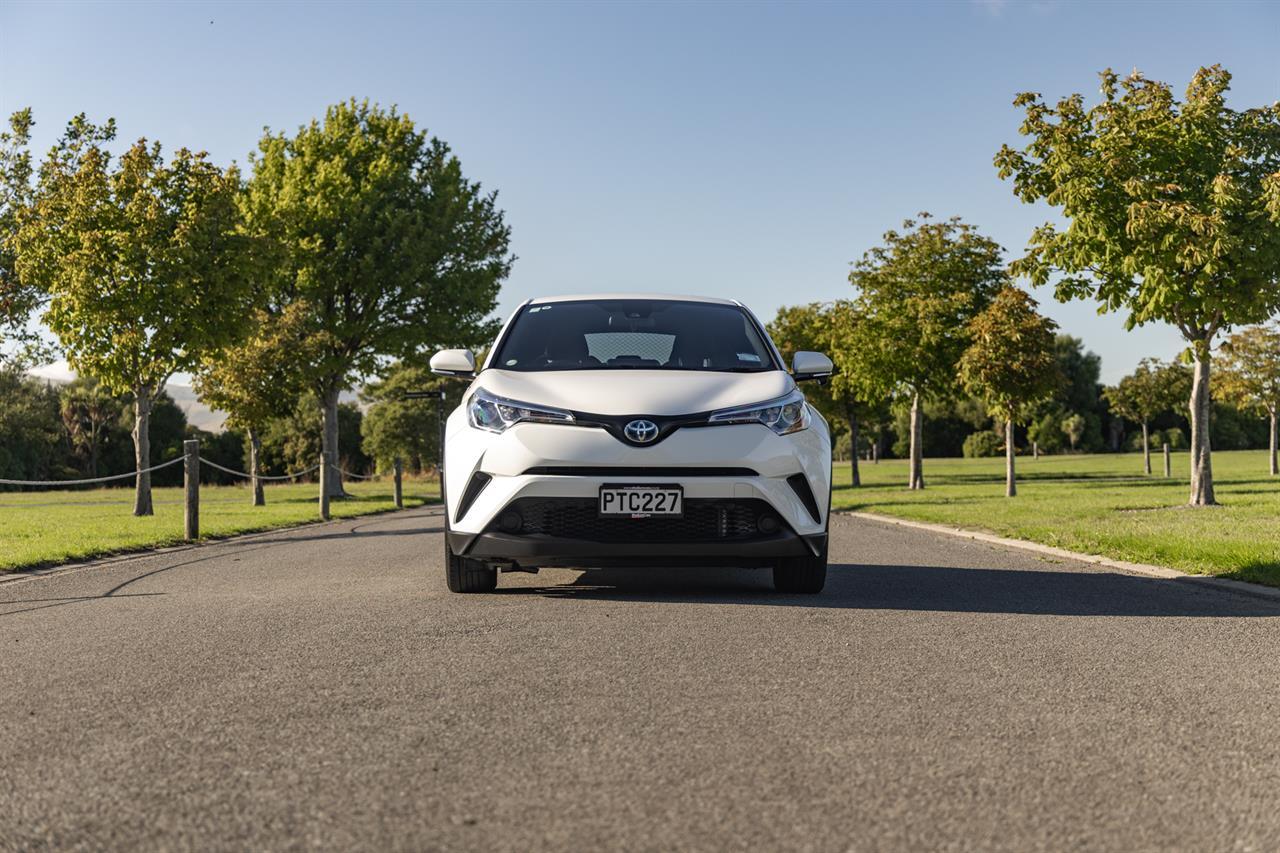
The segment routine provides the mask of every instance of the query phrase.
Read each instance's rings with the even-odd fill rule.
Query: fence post
[[[319,508],[321,520],[330,520],[330,506],[328,490],[329,482],[331,475],[328,454],[324,452],[321,452],[319,472],[320,470]]]
[[[394,481],[394,504],[396,509],[403,509],[402,475],[403,469],[401,458],[397,457],[393,459]]]
[[[185,523],[184,528],[185,540],[192,541],[199,539],[199,440],[185,440],[184,446]]]
[[[1164,469],[1164,478],[1171,478],[1171,451],[1170,444],[1166,442],[1163,445]]]

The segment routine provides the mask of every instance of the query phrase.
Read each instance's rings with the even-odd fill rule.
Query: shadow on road
[[[710,569],[607,569],[587,571],[568,585],[499,588],[499,594],[540,594],[548,597],[617,601],[650,601],[883,610],[992,613],[1069,616],[1280,617],[1280,604],[1195,586],[1192,580],[1147,578],[1108,572],[1006,570],[906,565],[831,565],[825,592],[815,596],[779,594],[773,591],[768,570]]]

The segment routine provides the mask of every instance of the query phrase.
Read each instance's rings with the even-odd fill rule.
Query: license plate
[[[682,516],[683,487],[670,485],[604,485],[599,488],[599,516],[626,517],[640,519],[652,516]]]

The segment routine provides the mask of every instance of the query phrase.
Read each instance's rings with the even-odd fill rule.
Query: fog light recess
[[[761,516],[758,520],[757,525],[761,533],[770,534],[777,532],[780,528],[779,520],[775,516],[766,514]]]
[[[504,531],[513,533],[518,532],[523,528],[523,518],[517,511],[507,511],[502,514],[499,520],[500,526]]]

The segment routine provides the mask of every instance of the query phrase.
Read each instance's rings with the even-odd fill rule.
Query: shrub
[[[1004,449],[1004,441],[1002,436],[990,430],[975,432],[966,437],[963,443],[963,455],[967,458],[992,457],[1001,455]]]

